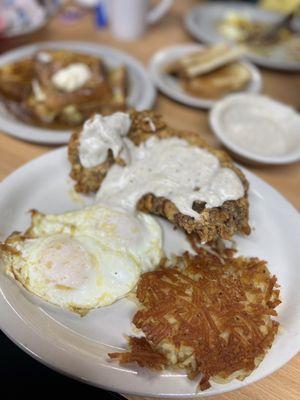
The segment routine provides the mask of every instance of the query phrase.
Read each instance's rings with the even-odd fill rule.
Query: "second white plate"
[[[107,65],[113,67],[123,64],[126,68],[128,73],[128,85],[129,89],[127,99],[127,106],[140,110],[151,108],[155,100],[156,92],[154,87],[146,71],[140,62],[133,57],[119,50],[113,48],[86,42],[60,41],[56,42],[43,42],[32,45],[22,47],[4,54],[0,58],[0,66],[17,61],[30,56],[40,49],[66,49],[103,58]],[[72,130],[61,131],[32,126],[19,120],[5,109],[3,103],[0,103],[0,129],[8,134],[28,141],[46,144],[63,144],[68,142]]]
[[[264,9],[254,4],[238,1],[230,1],[226,2],[215,1],[213,2],[204,2],[193,7],[188,11],[185,17],[185,26],[188,32],[199,41],[214,44],[222,42],[234,43],[235,42],[223,36],[219,31],[218,26],[219,22],[223,20],[225,16],[232,12],[238,14],[246,15],[251,20],[266,23],[276,23],[281,19],[281,14]],[[300,71],[300,62],[295,60],[290,60],[284,56],[285,52],[280,50],[281,46],[278,46],[276,51],[273,51],[269,54],[260,54],[252,51],[247,55],[248,59],[260,66],[274,69],[290,71]],[[300,30],[300,18],[293,18],[293,28],[298,31]]]
[[[217,101],[193,96],[184,91],[177,79],[166,73],[165,70],[167,65],[175,61],[186,54],[204,49],[205,46],[194,44],[184,44],[182,45],[171,46],[161,50],[154,55],[151,60],[149,66],[150,75],[155,85],[165,94],[171,98],[186,105],[199,108],[210,109]],[[241,92],[255,93],[259,93],[262,87],[262,81],[261,76],[257,68],[248,62],[242,61],[243,65],[247,67],[251,74],[251,80],[247,87]]]

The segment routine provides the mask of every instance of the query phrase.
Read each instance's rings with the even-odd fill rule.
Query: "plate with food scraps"
[[[300,255],[298,241],[300,234],[300,221],[298,212],[286,199],[270,186],[247,170],[241,168],[250,184],[249,194],[251,235],[247,236],[235,235],[236,246],[240,254],[250,258],[256,264],[254,257],[267,261],[270,272],[277,276],[280,287],[280,298],[282,302],[277,309],[280,328],[273,344],[263,360],[253,372],[242,380],[233,379],[225,383],[213,382],[207,390],[199,391],[196,379],[190,380],[182,369],[165,369],[161,371],[152,371],[139,367],[135,363],[119,365],[115,360],[109,358],[108,354],[122,352],[127,348],[126,336],[138,334],[131,322],[138,306],[132,295],[120,299],[105,307],[99,307],[86,314],[84,308],[71,311],[55,306],[32,294],[6,274],[2,262],[0,274],[0,324],[2,331],[21,348],[37,360],[59,372],[95,386],[133,395],[186,398],[212,396],[240,388],[265,377],[284,365],[300,350],[300,308],[299,295],[300,275],[298,265]],[[74,182],[69,178],[70,166],[67,155],[67,149],[63,147],[36,158],[15,171],[0,184],[1,241],[16,231],[24,232],[30,225],[30,209],[39,210],[31,213],[37,224],[33,224],[27,234],[54,228],[60,232],[61,228],[74,233],[79,222],[92,247],[95,230],[95,214],[83,210],[91,210],[95,201],[94,196],[84,196],[74,192]],[[142,215],[144,220],[152,221],[148,226],[157,227],[150,230],[151,235],[157,235],[159,225],[163,235],[155,237],[163,242],[163,250],[168,257],[187,251],[193,251],[183,232],[161,218]],[[47,260],[47,253],[40,255],[54,275],[49,274],[49,280],[59,276],[64,284],[59,289],[63,290],[69,285],[76,287],[76,282],[85,279],[78,270],[71,281]],[[54,216],[44,218],[41,213],[62,214],[72,210],[79,212],[77,221],[74,225],[73,214],[65,214],[62,226]],[[1,248],[2,254],[9,254],[8,249],[19,235],[13,234]],[[102,226],[105,234],[102,239],[106,241],[106,232],[112,239],[115,232],[105,220]],[[108,277],[113,281],[123,260],[119,258],[111,269],[113,273]],[[116,301],[123,286],[109,285],[110,291]],[[127,225],[119,233],[129,246],[135,245],[136,241],[127,242]],[[73,254],[76,249],[76,262],[80,263],[83,257],[79,248],[71,249]],[[31,258],[31,263],[36,262],[34,247],[30,247],[27,256]],[[74,257],[70,257],[70,248],[63,254],[65,265]],[[259,265],[263,267],[261,276],[265,277],[267,273],[265,261],[260,261]],[[132,271],[137,271],[132,258],[126,259]],[[85,291],[81,291],[78,298],[72,298],[77,302],[83,298]],[[12,259],[18,259],[20,252],[11,252]],[[52,246],[51,255],[61,248],[61,243],[58,247]],[[152,254],[146,248],[144,255],[146,260]],[[15,278],[22,279],[18,274],[18,268],[9,270],[16,273]],[[146,240],[146,246],[154,244],[153,240]],[[121,274],[121,278],[132,276],[128,268],[128,275]],[[23,236],[20,246],[28,240]],[[29,285],[31,280],[25,280],[23,285]],[[139,234],[139,226],[132,233]],[[25,271],[25,258],[21,262]],[[106,251],[111,244],[106,242]],[[102,296],[95,301],[104,301]],[[44,248],[42,243],[36,247]],[[41,221],[48,221],[48,226]],[[43,240],[48,240],[46,234]],[[241,321],[236,321],[238,327]],[[167,300],[162,303],[168,305]]]
[[[146,109],[151,107],[155,101],[156,93],[155,89],[146,71],[140,62],[128,54],[117,49],[110,47],[86,42],[64,41],[58,41],[56,42],[43,42],[30,45],[24,46],[1,55],[0,60],[0,68],[8,64],[20,61],[24,59],[29,58],[41,50],[65,50],[80,54],[93,56],[103,59],[106,66],[111,69],[124,65],[127,75],[127,91],[126,104],[128,108]],[[18,114],[9,111],[3,99],[0,103],[0,117],[1,129],[8,134],[23,140],[39,143],[50,144],[63,144],[68,142],[71,133],[74,128],[58,127],[60,128],[47,128],[47,124],[41,124],[41,126],[36,126],[22,118],[18,118]]]
[[[242,43],[248,47],[248,59],[260,66],[268,68],[291,71],[300,71],[299,46],[300,40],[299,36],[300,26],[300,19],[295,17],[292,19],[292,31],[282,28],[276,41],[262,45],[258,41],[252,40],[259,34],[266,31],[270,25],[275,24],[281,20],[283,15],[262,8],[255,5],[238,2],[230,2],[227,4],[223,2],[215,2],[211,4],[198,5],[189,10],[185,17],[185,26],[189,33],[198,40],[207,43],[218,43],[222,42],[233,43]]]
[[[262,85],[261,74],[255,66],[248,62],[242,59],[234,60],[223,63],[220,69],[216,63],[210,72],[202,74],[191,79],[183,77],[176,73],[175,67],[180,60],[188,60],[186,56],[197,54],[201,57],[201,53],[208,49],[206,46],[194,44],[184,44],[165,48],[157,52],[150,61],[149,68],[150,74],[154,84],[158,87],[161,92],[173,99],[189,106],[207,109],[212,107],[216,102],[219,99],[230,93],[236,92],[257,93],[261,91]],[[226,49],[220,48],[221,57],[226,57]],[[239,82],[237,83],[237,76],[240,76]],[[212,57],[220,56],[219,54],[212,55]],[[200,59],[199,64],[204,63]],[[220,52],[217,48],[215,52]]]

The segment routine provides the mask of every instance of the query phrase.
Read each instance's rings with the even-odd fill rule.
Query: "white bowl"
[[[224,146],[240,159],[254,163],[273,164],[286,164],[298,161],[300,160],[300,115],[291,108],[284,104],[276,101],[265,96],[250,94],[233,94],[224,98],[216,103],[210,112],[209,119],[211,128],[217,137]],[[257,105],[258,114],[263,106],[265,115],[268,116],[265,123],[276,124],[278,130],[285,122],[290,123],[293,118],[293,128],[297,133],[290,136],[291,143],[290,148],[281,154],[263,154],[243,145],[234,140],[229,132],[229,128],[224,125],[224,117],[228,111],[233,112],[237,109],[237,124],[244,118],[249,121],[251,117],[255,118],[252,111],[248,111],[253,105]],[[288,145],[288,134],[285,140],[284,135],[282,137]],[[261,121],[258,115],[257,122]],[[258,125],[258,131],[262,126]],[[280,113],[280,119],[278,116]]]

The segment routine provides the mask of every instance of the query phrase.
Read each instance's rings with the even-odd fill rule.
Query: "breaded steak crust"
[[[79,146],[80,130],[75,130],[70,139],[68,147],[68,155],[71,166],[71,171],[70,176],[76,181],[75,190],[80,193],[88,193],[95,192],[100,188],[101,183],[109,169],[115,162],[115,161],[110,150],[108,156],[105,162],[93,168],[85,168],[81,165],[79,157]],[[128,134],[128,138],[133,141],[135,145],[139,145],[141,142],[145,141],[153,135],[161,137],[160,136],[169,129],[160,115],[152,111],[145,111],[139,112],[132,110],[129,113],[132,121],[129,133]]]
[[[161,116],[153,111],[130,111],[130,115],[132,123],[127,137],[137,145],[154,135],[162,139],[176,136],[186,141],[192,145],[204,148],[217,157],[222,167],[226,167],[234,171],[240,179],[244,188],[244,196],[237,200],[231,200],[224,202],[221,207],[205,208],[205,203],[200,201],[195,201],[192,208],[199,213],[199,218],[196,219],[180,212],[173,202],[164,197],[158,197],[151,193],[147,193],[138,201],[137,208],[141,211],[158,215],[164,217],[177,226],[182,228],[189,234],[194,233],[199,236],[200,241],[205,242],[211,241],[218,238],[229,239],[237,232],[248,234],[250,233],[250,228],[248,222],[248,182],[241,170],[235,166],[228,155],[224,152],[211,147],[196,133],[174,129],[166,125]],[[85,193],[96,192],[99,188],[109,169],[118,160],[114,160],[110,151],[105,162],[93,168],[85,168],[81,165],[79,157],[79,145],[80,131],[75,131],[70,140],[68,149],[70,162],[72,167],[70,175],[76,182],[75,189],[78,192]],[[176,153],[174,156],[176,160]]]

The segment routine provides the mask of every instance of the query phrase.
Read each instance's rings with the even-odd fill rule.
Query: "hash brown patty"
[[[138,283],[136,295],[141,307],[133,317],[133,324],[143,333],[144,337],[129,337],[129,350],[121,353],[110,353],[110,358],[118,360],[122,364],[133,363],[156,370],[162,370],[169,367],[185,369],[190,379],[198,378],[200,391],[209,388],[211,379],[223,383],[235,378],[243,379],[257,367],[272,344],[277,333],[279,323],[270,317],[277,315],[275,309],[280,303],[276,278],[269,273],[266,262],[255,258],[233,257],[221,257],[201,248],[196,256],[185,253],[172,267],[163,265],[160,269],[143,274]]]

